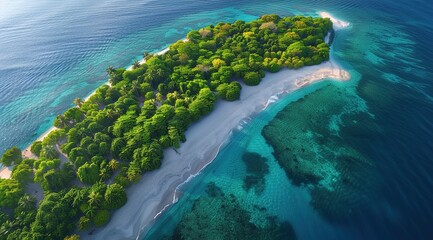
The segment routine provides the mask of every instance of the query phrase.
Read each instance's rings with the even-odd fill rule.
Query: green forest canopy
[[[73,231],[106,224],[109,220],[112,211],[123,206],[127,200],[125,189],[132,183],[137,182],[144,173],[160,167],[164,148],[178,148],[186,139],[184,134],[190,125],[213,110],[217,98],[232,101],[238,100],[241,93],[241,81],[247,85],[258,85],[267,72],[277,72],[283,67],[294,69],[309,65],[318,64],[329,59],[329,47],[323,38],[332,28],[332,22],[328,19],[296,16],[282,18],[272,13],[252,22],[237,21],[233,23],[220,23],[189,32],[186,41],[179,41],[171,45],[164,55],[145,54],[146,64],[135,63],[132,70],[107,68],[110,85],[101,86],[87,101],[75,100],[76,106],[56,117],[54,124],[58,129],[50,133],[44,140],[33,143],[31,150],[39,159],[21,159],[20,150],[14,147],[6,151],[0,161],[5,165],[15,164],[11,180],[0,180],[0,239],[62,239]],[[45,196],[37,208],[34,198],[25,193],[24,186],[32,182],[40,183]],[[69,161],[63,164],[59,159],[60,154],[66,154]],[[75,234],[69,239],[78,239]],[[61,153],[56,150],[59,145]]]

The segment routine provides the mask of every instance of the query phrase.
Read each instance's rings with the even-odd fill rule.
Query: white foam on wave
[[[349,27],[350,25],[350,23],[336,18],[329,13],[327,12],[319,12],[319,15],[323,18],[328,18],[333,22],[333,26],[335,30],[343,29]]]
[[[328,33],[325,37],[325,41],[329,46],[330,42],[330,34],[328,31]]]
[[[274,96],[271,96],[268,100],[265,105],[265,109],[266,108],[271,104],[277,102],[279,99],[280,98],[276,95],[272,95]]]

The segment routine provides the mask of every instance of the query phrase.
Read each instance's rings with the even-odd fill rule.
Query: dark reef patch
[[[274,155],[278,162],[294,185],[301,186],[307,186],[310,190],[312,198],[311,204],[323,217],[334,222],[345,222],[352,216],[365,210],[378,189],[377,170],[373,161],[366,156],[356,143],[361,138],[366,141],[372,133],[378,131],[371,123],[370,117],[362,108],[363,101],[355,97],[352,90],[330,84],[325,87],[285,107],[262,131],[267,143],[273,147]]]
[[[216,239],[220,240],[229,239],[255,239],[259,240],[290,239],[296,239],[295,233],[290,223],[279,221],[277,217],[273,216],[265,215],[264,220],[266,226],[258,226],[251,222],[251,213],[242,207],[237,198],[232,194],[226,194],[217,186],[213,182],[208,184],[206,191],[208,195],[200,197],[194,201],[191,211],[184,215],[171,236],[168,236],[164,239]],[[265,208],[257,206],[261,208],[261,212],[266,212]]]
[[[242,159],[246,166],[247,173],[244,179],[243,184],[243,188],[247,191],[253,188],[256,195],[262,194],[265,188],[265,177],[269,172],[269,167],[267,163],[267,159],[256,153],[249,152],[245,152],[242,157]]]

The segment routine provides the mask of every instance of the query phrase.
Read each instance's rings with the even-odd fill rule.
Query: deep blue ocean
[[[262,1],[194,1],[190,0],[134,1],[115,0],[94,2],[80,0],[67,2],[18,0],[2,2],[0,9],[0,151],[15,145],[24,148],[50,127],[55,116],[72,106],[75,98],[84,98],[107,80],[105,70],[108,66],[125,67],[140,59],[144,51],[155,52],[184,37],[187,31],[222,21],[249,20],[268,13],[317,16],[319,11],[325,11],[351,24],[349,28],[337,32],[332,47],[332,53],[340,64],[352,74],[352,81],[339,83],[327,81],[312,85],[285,96],[234,132],[214,161],[197,177],[179,188],[182,197],[156,220],[155,224],[142,230],[148,239],[158,239],[177,231],[194,231],[194,223],[209,221],[217,226],[219,221],[232,221],[225,226],[235,226],[240,220],[220,216],[225,212],[220,206],[230,203],[229,209],[243,209],[232,216],[246,217],[249,222],[260,227],[267,226],[271,218],[289,223],[298,239],[433,239],[433,44],[433,7],[431,1],[373,0],[289,1],[274,0]],[[349,181],[354,187],[331,199],[318,195],[313,186],[294,186],[276,160],[273,148],[265,141],[262,130],[283,113],[293,126],[303,126],[311,130],[312,135],[320,135],[326,141],[309,143],[319,157],[344,151],[362,156],[363,164],[347,165],[343,170],[330,166],[326,170],[338,177],[354,177]],[[265,161],[268,171],[259,179],[262,184],[259,193],[244,188],[245,177],[249,174],[243,157],[247,152],[259,154]],[[284,134],[295,134],[298,138],[306,137],[293,128],[286,128]],[[214,229],[207,237],[216,240],[223,230]],[[202,216],[215,216],[212,220],[198,218]],[[295,114],[304,110],[309,115]],[[213,194],[209,194],[209,186],[213,186]],[[295,141],[286,144],[295,146]]]

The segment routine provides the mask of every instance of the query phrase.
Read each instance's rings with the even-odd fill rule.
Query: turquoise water
[[[340,83],[329,81],[316,84],[286,96],[255,117],[239,131],[235,131],[215,160],[201,174],[180,188],[182,198],[158,218],[153,226],[147,226],[143,231],[149,231],[147,238],[152,239],[168,234],[183,232],[195,221],[193,217],[211,213],[218,219],[235,223],[252,223],[260,232],[268,230],[271,239],[279,226],[291,226],[298,239],[429,239],[433,217],[432,201],[433,141],[433,83],[432,47],[433,37],[431,2],[425,1],[386,0],[382,1],[341,0],[321,1],[194,1],[190,0],[170,1],[76,1],[64,3],[53,1],[20,1],[2,3],[0,10],[0,122],[0,152],[13,145],[25,147],[50,127],[55,116],[70,107],[75,97],[83,98],[106,80],[105,69],[110,65],[117,67],[128,66],[145,51],[157,51],[184,37],[189,30],[222,21],[249,20],[265,13],[315,15],[320,11],[326,11],[341,19],[351,23],[351,27],[337,33],[333,46],[333,53],[339,63],[349,70],[354,77],[351,81]],[[272,153],[274,149],[266,143],[261,131],[280,111],[291,112],[318,101],[326,99],[310,109],[304,109],[306,114],[311,114],[312,123],[304,123],[305,114],[293,116],[290,121],[304,125],[308,134],[297,133],[318,151],[313,160],[335,155],[339,148],[353,149],[374,167],[366,169],[375,177],[366,177],[367,183],[351,192],[362,214],[342,215],[345,221],[335,221],[323,212],[324,205],[331,209],[337,207],[317,197],[314,184],[295,186]],[[269,171],[249,179],[252,189],[245,188],[246,177],[252,175],[242,158],[246,152],[261,154]],[[230,215],[222,217],[222,205],[233,200],[233,206],[243,209],[232,215],[242,219],[230,219]],[[207,208],[205,203],[213,200],[206,190],[212,181],[224,195],[219,194],[216,203]],[[332,176],[338,177],[348,173],[329,162],[324,162]],[[318,134],[331,141],[317,144]],[[332,177],[320,184],[332,187]],[[364,189],[371,190],[363,199]],[[286,143],[294,147],[297,141]],[[196,198],[202,199],[193,207]],[[275,222],[267,217],[277,217]]]

